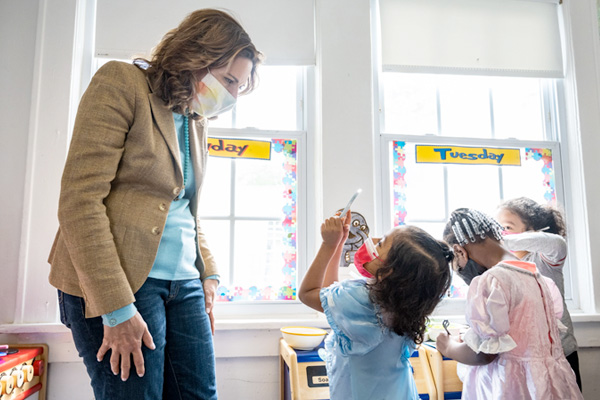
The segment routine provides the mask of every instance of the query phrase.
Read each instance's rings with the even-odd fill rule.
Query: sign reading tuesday
[[[232,139],[212,138],[207,138],[209,155],[218,157],[237,158],[264,159],[269,160],[271,153],[271,142],[269,141],[246,140],[240,139]]]
[[[438,145],[416,145],[416,163],[423,163],[460,164],[469,164],[478,165],[482,164],[501,165],[521,165],[520,158],[520,150],[516,149],[481,147],[436,146]]]

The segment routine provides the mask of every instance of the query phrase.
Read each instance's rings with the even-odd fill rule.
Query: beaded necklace
[[[184,190],[186,186],[189,173],[188,169],[190,164],[190,156],[189,133],[189,117],[184,115],[184,134],[185,150],[185,154],[183,170],[184,179],[183,186]]]

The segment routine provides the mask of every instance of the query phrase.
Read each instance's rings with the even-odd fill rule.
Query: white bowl
[[[292,348],[299,350],[311,350],[320,345],[327,333],[328,332],[320,328],[297,326],[288,326],[280,329],[285,340]]]
[[[441,323],[434,323],[429,326],[427,330],[427,335],[430,341],[436,341],[438,335],[442,332],[446,332],[446,330]],[[448,330],[451,336],[459,336],[466,327],[465,325],[452,323],[448,326]]]

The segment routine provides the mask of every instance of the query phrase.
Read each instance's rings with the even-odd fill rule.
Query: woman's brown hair
[[[198,72],[208,67],[217,68],[222,67],[230,63],[237,57],[244,57],[249,59],[253,64],[248,84],[241,94],[250,93],[258,84],[257,66],[262,62],[263,56],[255,47],[246,31],[242,27],[233,17],[226,12],[214,9],[201,9],[191,13],[182,21],[178,27],[168,32],[154,50],[150,61],[139,59],[135,60],[137,65],[146,61],[148,65],[146,72],[152,87],[155,92],[172,111],[185,114],[189,103],[195,94],[195,88],[198,81]]]

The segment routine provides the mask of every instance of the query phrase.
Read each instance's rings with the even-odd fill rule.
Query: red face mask
[[[373,242],[371,238],[367,237],[362,246],[355,253],[353,262],[356,268],[361,275],[368,278],[372,278],[374,276],[364,268],[364,264],[374,260],[375,258],[379,258],[377,251]]]

